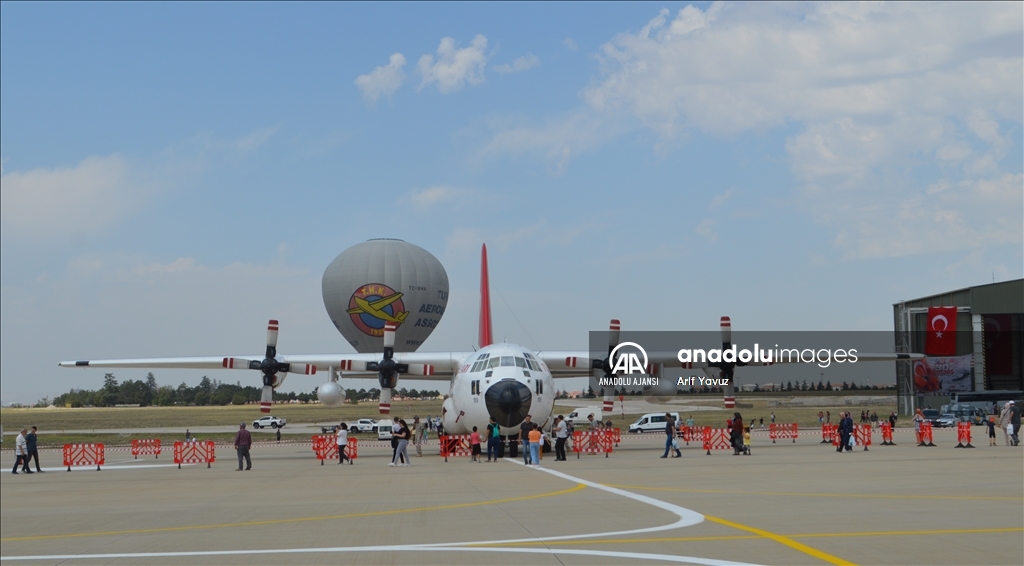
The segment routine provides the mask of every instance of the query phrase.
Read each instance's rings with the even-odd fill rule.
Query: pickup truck
[[[349,431],[352,432],[359,432],[368,433],[375,432],[377,427],[377,422],[371,419],[365,418],[364,419],[360,419],[354,422],[348,423]]]
[[[280,428],[285,426],[287,420],[272,416],[265,416],[252,422],[252,426],[257,429],[266,428],[264,427]]]

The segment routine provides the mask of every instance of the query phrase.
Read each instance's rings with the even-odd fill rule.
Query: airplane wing
[[[200,369],[235,369],[258,370],[260,362],[264,356],[258,355],[160,358],[86,360],[66,361],[59,362],[60,367]],[[288,364],[290,373],[314,374],[318,371],[326,371],[332,367],[346,377],[376,377],[375,365],[381,361],[381,354],[354,354],[343,354],[278,355],[278,362]],[[393,358],[398,364],[407,366],[401,374],[403,380],[439,380],[450,379],[459,368],[459,363],[470,356],[473,352],[436,352],[432,353],[396,353]]]

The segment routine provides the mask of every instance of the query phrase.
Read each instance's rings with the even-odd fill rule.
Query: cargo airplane
[[[450,379],[449,391],[442,408],[442,420],[445,431],[450,434],[466,434],[476,425],[482,431],[493,416],[504,435],[515,436],[527,414],[532,415],[532,421],[546,427],[552,421],[557,378],[590,376],[591,388],[602,395],[606,414],[612,412],[614,387],[601,387],[601,377],[606,384],[627,364],[616,363],[620,324],[618,320],[611,320],[607,357],[595,360],[589,351],[535,351],[510,343],[493,343],[486,244],[481,251],[481,298],[478,341],[479,349],[472,352],[394,352],[396,322],[388,320],[385,325],[383,353],[284,355],[277,354],[278,320],[269,321],[265,356],[239,356],[96,360],[59,362],[61,367],[260,370],[263,378],[261,412],[270,413],[273,390],[282,384],[287,373],[311,375],[325,370],[331,378],[317,389],[318,400],[329,407],[340,406],[344,400],[344,389],[338,379],[377,377],[381,387],[379,412],[389,415],[392,390],[397,387],[399,379],[424,380]],[[660,379],[666,368],[702,369],[709,377],[732,379],[735,367],[771,364],[758,362],[678,362],[676,352],[649,352],[645,373],[659,377],[655,384],[643,388],[648,401],[668,401],[676,394],[676,380]],[[917,354],[859,354],[862,361],[887,361],[922,358]],[[728,317],[721,317],[723,351],[731,347],[731,323]],[[359,307],[378,311],[382,306],[369,302]],[[732,388],[730,384],[726,394],[727,405]]]

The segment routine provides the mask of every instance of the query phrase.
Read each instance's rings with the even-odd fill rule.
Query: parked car
[[[349,424],[349,432],[361,432],[365,433],[376,432],[377,428],[377,421],[367,418],[363,418]]]
[[[943,426],[939,424],[939,419],[943,416],[938,410],[929,408],[922,410],[922,414],[925,419],[926,420],[931,423],[933,427]]]
[[[629,425],[628,431],[631,433],[664,432],[666,427],[665,418],[665,413],[649,413],[639,418],[635,423]],[[679,420],[679,413],[671,413],[678,426]]]
[[[957,415],[950,413],[946,413],[941,415],[937,421],[937,425],[934,426],[943,427],[955,427],[959,421]]]
[[[257,429],[268,427],[275,428],[280,428],[285,426],[287,420],[272,416],[265,416],[252,422],[252,426]]]

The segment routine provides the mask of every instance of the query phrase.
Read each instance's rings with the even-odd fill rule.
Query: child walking
[[[471,461],[480,462],[479,456],[481,453],[481,441],[477,426],[474,426],[470,435],[471,447]]]
[[[989,446],[996,446],[996,438],[994,417],[990,417],[985,423],[988,428],[988,434],[990,442]]]
[[[743,439],[744,455],[751,455],[751,437],[750,428],[746,427],[744,430]]]

